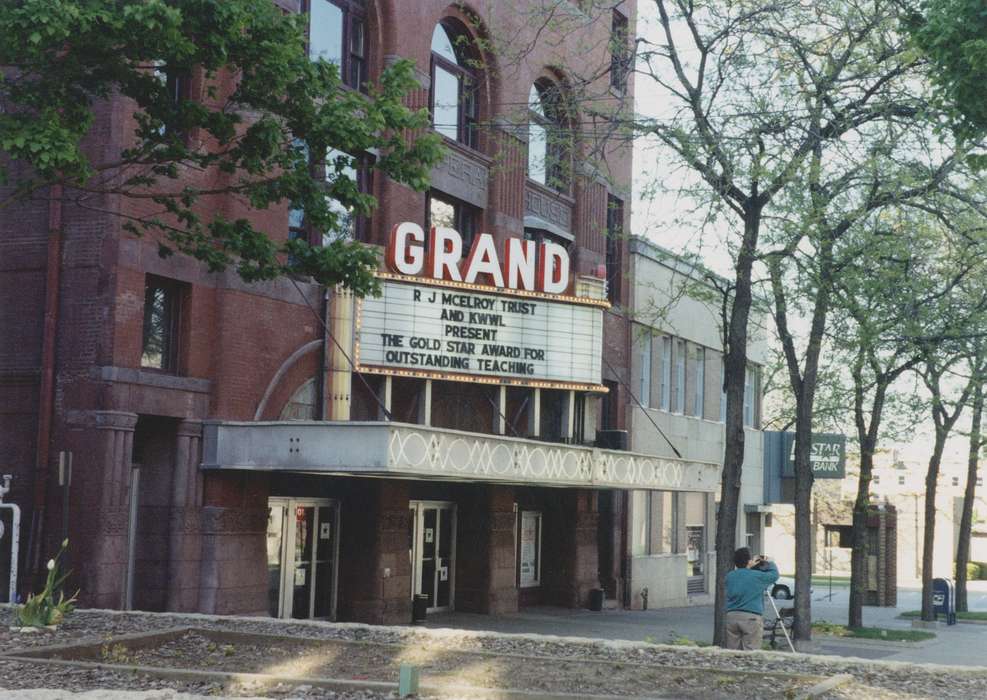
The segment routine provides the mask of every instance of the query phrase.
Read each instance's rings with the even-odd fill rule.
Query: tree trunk
[[[864,379],[862,373],[863,357],[854,371],[855,419],[860,447],[860,469],[852,518],[852,536],[851,575],[848,612],[848,627],[863,627],[862,612],[865,596],[867,556],[867,532],[866,528],[868,509],[870,502],[870,487],[873,476],[874,454],[880,427],[887,388],[895,374],[879,376],[875,385],[868,426],[863,407],[865,392]]]
[[[966,568],[969,561],[972,530],[972,518],[981,443],[981,431],[984,403],[983,386],[977,381],[974,387],[973,393],[971,427],[969,440],[968,469],[960,524],[956,558],[956,612],[964,612],[968,611],[967,592],[967,573]]]
[[[794,453],[795,479],[795,616],[793,630],[796,639],[807,642],[811,640],[811,578],[813,568],[814,534],[811,499],[813,480],[811,454],[814,402],[818,376],[818,367],[831,297],[834,232],[830,232],[819,244],[816,258],[819,263],[818,283],[803,365],[801,366],[793,337],[788,326],[787,301],[780,261],[771,266],[772,287],[775,300],[775,321],[783,346],[791,386],[796,399],[796,416]]]
[[[861,442],[860,473],[858,479],[857,492],[852,515],[852,535],[851,576],[849,596],[848,619],[848,627],[863,627],[862,612],[865,596],[867,553],[867,532],[866,528],[868,508],[870,503],[870,488],[873,472],[873,445]]]
[[[934,621],[932,583],[936,509],[936,493],[942,455],[946,438],[948,434],[948,429],[944,430],[937,426],[934,448],[929,462],[926,480],[922,565],[922,597],[921,620]]]
[[[724,362],[725,369],[726,409],[724,458],[721,479],[721,494],[715,541],[716,555],[714,626],[714,644],[723,646],[725,642],[724,628],[726,599],[725,592],[725,576],[733,567],[745,439],[743,420],[743,405],[747,355],[748,324],[752,300],[752,270],[756,249],[760,218],[760,209],[756,207],[746,211],[744,239],[737,258],[735,285],[726,336],[727,350]]]

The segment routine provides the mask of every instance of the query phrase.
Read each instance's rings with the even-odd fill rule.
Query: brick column
[[[268,614],[268,575],[266,561],[267,506],[269,491],[268,475],[259,473],[227,474],[211,474],[203,482],[203,506],[200,511],[201,527],[201,555],[198,602],[199,612],[218,614]]]
[[[547,595],[545,603],[575,608],[586,607],[589,601],[589,590],[599,587],[598,554],[598,514],[596,509],[595,494],[591,491],[578,489],[559,490],[558,508],[546,509],[544,526],[545,530],[542,543],[543,567],[543,586]]]
[[[181,421],[177,430],[169,530],[169,573],[167,603],[167,611],[192,612],[198,609],[201,551],[202,545],[201,532],[202,478],[200,471],[202,426],[200,421]]]
[[[128,510],[134,432],[138,415],[129,412],[100,411],[87,414],[82,421],[94,434],[94,451],[88,455],[76,453],[76,484],[83,478],[82,499],[92,504],[91,508],[83,510],[82,529],[90,534],[82,549],[88,549],[88,557],[79,557],[76,561],[85,562],[80,580],[80,587],[86,605],[93,607],[122,608],[126,567]]]

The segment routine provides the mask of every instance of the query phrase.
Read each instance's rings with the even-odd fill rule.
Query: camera
[[[750,568],[762,571],[767,570],[768,566],[768,558],[763,555],[758,555],[754,558],[754,562]]]

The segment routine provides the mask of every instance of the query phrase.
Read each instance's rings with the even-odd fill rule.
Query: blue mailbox
[[[935,578],[933,581],[933,610],[937,617],[941,613],[946,616],[947,625],[952,625],[956,624],[956,603],[955,586],[952,579],[942,578]]]

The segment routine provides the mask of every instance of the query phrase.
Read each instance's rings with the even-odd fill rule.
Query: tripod
[[[794,653],[795,649],[787,628],[776,604],[773,597],[765,590],[765,595],[770,602],[776,617],[776,625],[780,624],[782,628],[783,633],[791,651]]]

